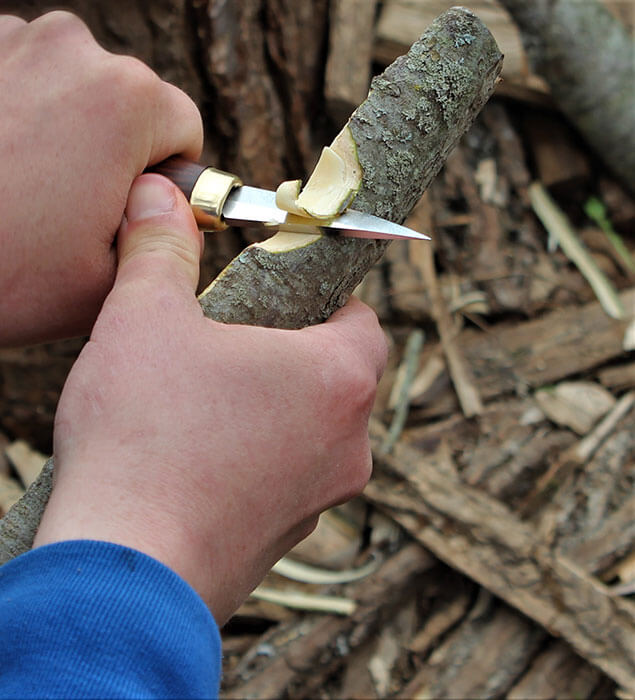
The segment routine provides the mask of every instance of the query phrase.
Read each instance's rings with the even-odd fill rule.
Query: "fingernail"
[[[140,177],[134,182],[129,194],[128,201],[125,214],[129,222],[145,219],[172,211],[176,203],[173,186],[169,181],[159,175],[147,174]]]

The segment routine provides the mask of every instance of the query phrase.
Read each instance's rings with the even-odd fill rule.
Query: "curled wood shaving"
[[[292,580],[307,583],[322,585],[332,585],[352,582],[362,579],[376,571],[380,564],[379,559],[374,557],[368,562],[359,568],[336,571],[313,566],[284,557],[273,566],[272,571],[279,575]]]
[[[251,596],[260,600],[278,604],[290,608],[310,611],[330,613],[347,616],[353,614],[357,606],[355,601],[342,597],[302,593],[295,591],[283,591],[263,586],[259,586],[252,592]]]

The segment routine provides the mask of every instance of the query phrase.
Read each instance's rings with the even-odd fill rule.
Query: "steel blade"
[[[260,225],[315,234],[317,229],[325,229],[341,235],[360,238],[383,239],[397,240],[401,239],[430,240],[429,236],[378,217],[353,210],[349,210],[339,216],[327,221],[295,216],[277,207],[275,203],[275,192],[248,186],[243,186],[234,189],[227,198],[223,208],[223,218],[228,225],[239,226]]]

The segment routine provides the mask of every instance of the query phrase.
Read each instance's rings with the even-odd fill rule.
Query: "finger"
[[[375,369],[378,379],[382,375],[386,365],[388,353],[388,347],[385,335],[373,310],[354,296],[352,296],[345,306],[335,312],[323,325],[326,329],[333,330],[355,347],[364,355]],[[317,330],[321,326],[315,326],[307,330]]]
[[[0,41],[4,41],[14,32],[27,24],[26,21],[16,16],[10,15],[0,15]]]
[[[203,126],[200,112],[191,98],[178,88],[170,83],[162,82],[159,88],[159,99],[155,114],[154,136],[148,164],[152,165],[172,155],[179,154],[192,160],[198,160],[202,152],[203,140]]]
[[[158,284],[163,289],[179,289],[193,298],[199,275],[199,262],[202,249],[202,235],[199,231],[190,208],[183,195],[168,179],[156,174],[144,174],[135,180],[130,191],[124,220],[118,235],[118,267],[115,288],[126,283],[143,280],[144,284]]]

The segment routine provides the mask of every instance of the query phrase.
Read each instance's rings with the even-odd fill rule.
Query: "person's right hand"
[[[360,492],[369,477],[371,464],[367,425],[377,382],[386,361],[386,342],[373,311],[354,299],[323,324],[296,331],[222,324],[204,317],[195,296],[201,240],[185,198],[169,181],[158,175],[142,175],[133,185],[126,212],[127,221],[119,235],[119,265],[116,282],[65,385],[55,420],[55,485],[35,541],[36,546],[68,539],[106,540],[138,549],[162,561],[186,579],[210,606],[219,624],[227,619],[278,558],[313,528],[321,511]]]
[[[88,332],[115,277],[116,256],[113,244],[133,179],[150,165],[178,152],[196,160],[202,148],[202,123],[197,107],[182,91],[163,81],[138,59],[110,54],[96,43],[86,26],[76,17],[66,12],[51,12],[29,23],[12,16],[0,16],[0,307],[0,345],[15,345]]]

